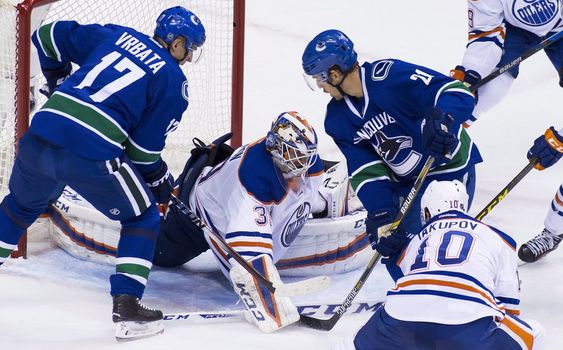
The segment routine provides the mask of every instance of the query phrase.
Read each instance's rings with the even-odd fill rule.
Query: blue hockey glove
[[[432,107],[427,111],[426,116],[422,123],[422,136],[423,146],[426,150],[428,155],[434,157],[436,161],[435,164],[441,164],[447,162],[451,159],[451,154],[455,149],[459,141],[455,135],[451,132],[454,120],[452,116],[441,111],[441,109],[437,107]]]
[[[398,229],[390,235],[390,229],[398,211],[390,208],[368,213],[366,220],[366,231],[372,247],[373,249],[378,251],[383,256],[389,256],[398,252],[403,248],[407,241],[407,236],[402,230]]]
[[[71,63],[67,63],[63,68],[55,70],[43,70],[43,74],[45,77],[47,82],[39,92],[46,96],[49,99],[57,87],[61,85],[71,73],[72,69]]]
[[[156,170],[151,173],[144,175],[144,178],[155,199],[157,205],[167,205],[170,199],[172,191],[174,187],[174,178],[170,173],[167,166],[166,162],[162,161],[160,165]]]
[[[535,169],[542,170],[555,164],[563,155],[563,135],[561,135],[551,126],[546,132],[535,140],[533,145],[529,150],[526,157],[529,159],[536,156],[539,158],[539,162],[535,165]]]
[[[480,81],[482,77],[479,73],[473,70],[466,70],[464,66],[458,65],[452,70],[450,70],[450,77],[458,80],[464,83],[468,88]],[[477,104],[478,100],[478,92],[476,91],[472,94],[474,94],[475,99],[474,103]]]

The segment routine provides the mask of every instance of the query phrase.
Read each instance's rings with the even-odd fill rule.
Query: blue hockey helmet
[[[306,47],[302,57],[302,65],[306,75],[311,76],[319,77],[323,82],[328,80],[328,73],[330,69],[336,66],[343,72],[349,72],[354,66],[357,60],[357,54],[354,48],[354,44],[342,31],[331,29],[322,32],[313,38]]]
[[[195,14],[181,6],[176,6],[164,10],[159,16],[157,20],[154,35],[159,37],[168,44],[170,44],[179,36],[183,37],[186,41],[186,48],[192,50],[203,45],[206,39],[205,29],[199,18]]]

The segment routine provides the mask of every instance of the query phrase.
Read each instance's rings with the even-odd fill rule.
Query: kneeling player
[[[324,162],[327,170],[323,172],[320,160],[316,153],[316,137],[312,128],[295,111],[281,114],[275,121],[266,138],[245,146],[236,151],[224,144],[228,136],[221,137],[211,145],[196,147],[176,183],[175,194],[244,257],[256,263],[263,262],[268,268],[269,275],[277,277],[277,270],[288,276],[308,276],[344,272],[365,266],[371,255],[364,223],[366,212],[348,193],[349,187],[345,164]],[[50,210],[49,229],[57,244],[70,254],[81,259],[112,264],[116,246],[119,239],[119,224],[102,217],[77,194],[69,188]],[[166,267],[180,266],[210,248],[228,278],[232,263],[219,248],[176,205],[170,205],[167,215],[163,218],[154,261],[155,265]],[[278,309],[271,315],[263,311],[268,319],[259,323],[261,329],[271,331],[290,323],[283,316],[280,324],[271,320],[284,308],[288,308],[295,320],[295,309],[289,299],[276,298],[271,301]],[[248,288],[258,290],[256,285]]]
[[[420,233],[412,239],[394,265],[387,264],[397,284],[388,292],[386,301],[352,339],[340,345],[342,349],[541,349],[543,328],[535,322],[525,322],[514,315],[519,315],[519,280],[517,270],[516,244],[511,237],[466,215],[468,198],[464,185],[455,180],[451,182],[431,182],[421,200],[423,222],[427,222]]]

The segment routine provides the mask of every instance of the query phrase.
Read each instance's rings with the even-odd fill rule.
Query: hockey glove
[[[555,164],[563,155],[563,135],[561,135],[551,126],[546,132],[535,140],[533,145],[529,150],[527,154],[527,158],[530,159],[536,156],[539,158],[539,162],[535,165],[535,169],[542,170]]]
[[[458,65],[454,69],[450,70],[450,77],[458,80],[464,83],[468,88],[475,84],[481,80],[481,75],[477,72],[473,70],[466,70],[464,66]],[[478,91],[473,92],[475,99],[474,103],[477,104],[478,100]]]
[[[235,291],[243,302],[247,310],[245,317],[248,322],[256,325],[263,332],[270,333],[294,323],[298,321],[300,317],[297,309],[289,297],[280,297],[271,293],[257,282],[252,275],[233,259],[231,259],[232,267],[229,273]],[[275,284],[281,284],[281,279],[270,255],[262,254],[248,262],[266,278]]]
[[[169,172],[167,164],[162,159],[160,166],[154,171],[150,173],[143,176],[145,180],[155,199],[156,203],[159,207],[160,214],[164,214],[166,210],[167,205],[170,199],[174,186],[174,180],[173,176]]]
[[[43,70],[43,74],[46,79],[46,83],[41,90],[39,88],[39,92],[46,96],[49,99],[53,93],[66,79],[70,75],[72,71],[72,67],[71,63],[67,63],[63,68],[55,70]]]
[[[391,234],[390,229],[395,217],[398,212],[394,209],[384,209],[376,212],[368,213],[366,220],[366,231],[370,240],[371,245],[373,249],[378,251],[383,256],[389,256],[400,251],[407,242],[406,234],[400,229]]]
[[[422,131],[422,135],[423,147],[427,150],[427,154],[435,158],[436,160],[436,164],[441,164],[447,162],[451,159],[451,154],[455,149],[459,141],[455,135],[451,132],[454,120],[452,116],[441,111],[441,109],[437,107],[432,107],[427,111],[426,116],[421,125]]]

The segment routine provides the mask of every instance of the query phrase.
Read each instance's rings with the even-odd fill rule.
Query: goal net
[[[130,27],[152,36],[158,15],[165,9],[174,6],[183,6],[196,13],[206,28],[207,39],[204,45],[204,54],[196,64],[184,64],[182,69],[188,78],[190,89],[190,104],[177,130],[168,137],[163,156],[175,176],[181,171],[192,147],[192,138],[197,137],[208,142],[229,131],[234,131],[233,146],[240,145],[242,126],[242,67],[244,28],[244,0],[122,0],[118,1],[104,0],[0,0],[0,89],[0,197],[8,193],[8,183],[17,146],[17,141],[26,130],[34,114],[46,100],[39,90],[45,82],[41,72],[35,48],[31,44],[30,36],[39,25],[57,20],[75,20],[82,24],[93,23],[103,24],[114,23]],[[20,245],[20,251],[25,249]]]

